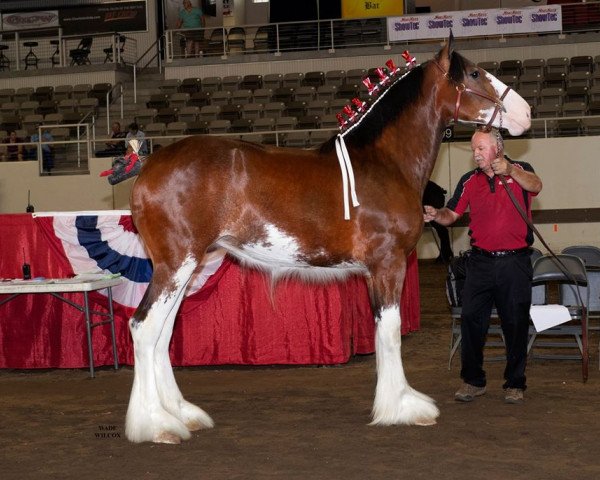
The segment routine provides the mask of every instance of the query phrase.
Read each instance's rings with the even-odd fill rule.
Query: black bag
[[[468,262],[471,252],[470,250],[465,252],[461,252],[458,257],[453,257],[448,266],[448,272],[446,282],[446,293],[451,307],[458,307],[462,306],[462,294],[467,274]]]

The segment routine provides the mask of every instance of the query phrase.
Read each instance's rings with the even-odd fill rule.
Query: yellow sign
[[[375,17],[400,16],[404,14],[404,0],[375,0],[371,1],[365,0],[342,0],[342,18],[354,18]]]

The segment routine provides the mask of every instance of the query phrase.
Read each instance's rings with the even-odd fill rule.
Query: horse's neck
[[[422,193],[435,165],[442,139],[442,135],[446,120],[435,101],[435,97],[431,91],[432,95],[425,95],[422,105],[410,107],[400,114],[397,119],[384,130],[382,134],[375,142],[374,146],[378,151],[378,157],[383,161],[391,163],[397,167],[409,185],[419,188]]]

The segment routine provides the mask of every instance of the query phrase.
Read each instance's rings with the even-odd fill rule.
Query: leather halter
[[[463,83],[454,81],[444,69],[434,60],[432,61],[448,80],[455,84],[457,95],[453,119],[456,124],[458,121],[458,117],[461,104],[462,94],[465,93],[470,93],[490,101],[495,106],[494,111],[489,121],[485,127],[486,130],[490,130],[497,115],[501,110],[504,110],[503,101],[511,89],[508,85],[505,90],[499,98],[497,99],[485,93],[469,88]]]

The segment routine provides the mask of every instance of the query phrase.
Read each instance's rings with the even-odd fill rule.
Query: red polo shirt
[[[521,217],[502,184],[499,177],[489,177],[479,169],[475,169],[462,177],[457,186],[453,196],[447,203],[447,207],[461,216],[469,207],[470,213],[469,234],[471,238],[471,245],[490,251],[519,249],[533,244],[533,233]],[[531,198],[536,195],[522,189],[511,177],[506,177],[507,182],[518,202],[531,220]],[[533,168],[528,163],[511,161],[514,168],[521,168],[527,171],[533,172]]]

